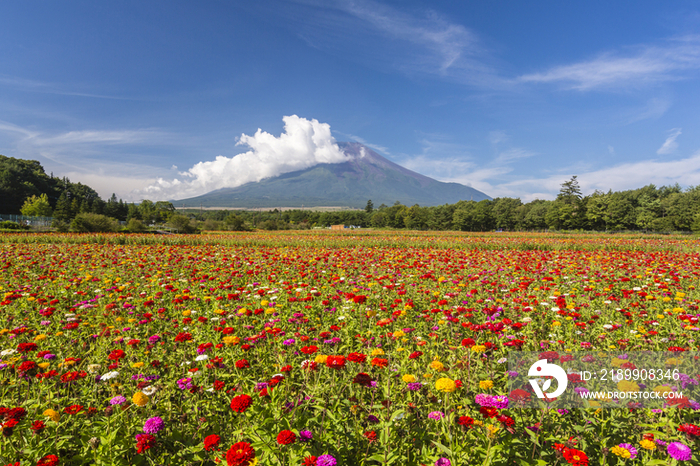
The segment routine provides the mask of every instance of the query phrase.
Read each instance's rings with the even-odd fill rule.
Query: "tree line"
[[[605,193],[598,191],[583,197],[576,175],[562,184],[560,191],[555,200],[534,200],[525,204],[518,198],[505,197],[479,201],[464,201],[432,207],[406,206],[399,203],[389,206],[383,204],[375,209],[371,199],[363,210],[321,212],[301,210],[257,212],[247,211],[190,211],[190,215],[203,222],[205,229],[242,229],[246,228],[277,229],[300,229],[341,224],[363,227],[426,230],[490,231],[495,230],[521,231],[546,230],[622,231],[627,230],[664,232],[675,231],[700,231],[700,186],[683,189],[678,185],[657,187],[651,184],[639,189]]]
[[[425,230],[489,231],[494,230],[578,230],[609,231],[638,230],[662,232],[673,231],[700,231],[700,186],[683,189],[678,185],[657,187],[651,184],[638,189],[605,193],[600,190],[583,197],[576,175],[563,183],[555,200],[534,200],[525,204],[518,198],[504,197],[480,201],[462,201],[435,207],[406,206],[396,202],[392,207],[383,204],[376,208],[370,199],[363,210],[347,210],[322,212],[306,210],[234,211],[222,210],[177,212],[171,202],[143,200],[139,203],[127,203],[113,195],[105,202],[96,191],[88,186],[46,174],[40,162],[0,156],[0,214],[17,214],[54,217],[57,229],[66,230],[72,225],[80,231],[81,225],[75,225],[75,218],[97,220],[100,215],[117,221],[126,222],[130,231],[144,231],[151,225],[167,224],[179,231],[211,230],[282,229],[302,229],[342,224],[347,226]]]

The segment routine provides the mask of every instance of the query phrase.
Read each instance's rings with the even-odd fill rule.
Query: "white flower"
[[[145,387],[142,391],[145,395],[150,396],[151,396],[157,392],[159,390],[155,387],[153,386],[147,386],[149,387]]]
[[[195,360],[198,361],[203,361],[208,359],[209,358],[208,355],[204,354],[197,356]]]
[[[609,324],[605,324],[604,323],[603,328],[608,330],[613,328],[613,326]]]
[[[115,378],[119,375],[119,372],[117,371],[111,371],[101,376],[100,380],[109,380]]]
[[[503,364],[503,363],[507,362],[507,358],[503,357],[501,358],[497,361],[499,364]]]
[[[92,374],[96,374],[101,367],[101,365],[99,364],[91,364],[87,366],[87,370]]]
[[[7,356],[13,354],[17,352],[15,349],[8,349],[6,350],[2,350],[4,351],[0,352],[0,356]]]

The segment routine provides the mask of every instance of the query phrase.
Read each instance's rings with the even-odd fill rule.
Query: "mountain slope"
[[[357,208],[363,208],[370,198],[376,207],[383,203],[391,206],[396,200],[405,205],[431,206],[471,199],[477,201],[490,198],[484,193],[457,183],[444,183],[404,168],[386,159],[367,147],[357,143],[339,143],[340,149],[352,157],[351,161],[335,164],[320,164],[307,169],[289,173],[233,188],[224,188],[196,197],[172,202],[177,208],[183,205],[213,207],[296,207],[333,206]]]

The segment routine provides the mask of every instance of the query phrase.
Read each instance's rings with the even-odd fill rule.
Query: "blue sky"
[[[49,172],[91,185],[105,198],[113,192],[126,200],[182,198],[228,184],[240,183],[323,162],[342,162],[331,141],[362,141],[393,161],[434,178],[473,186],[491,196],[554,199],[561,183],[576,174],[585,193],[679,183],[683,186],[700,185],[700,2],[591,1],[587,2],[310,1],[245,1],[54,2],[28,1],[0,2],[0,155],[39,160]]]

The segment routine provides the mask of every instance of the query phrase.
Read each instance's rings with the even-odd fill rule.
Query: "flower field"
[[[11,234],[0,236],[0,464],[18,465],[438,465],[699,465],[700,400],[678,398],[659,409],[647,409],[623,400],[616,409],[578,409],[522,408],[507,389],[509,357],[520,351],[556,353],[670,351],[682,358],[684,353],[698,350],[700,243],[692,237],[589,236],[391,232],[334,233],[324,231],[185,236]],[[697,371],[660,383],[654,390],[677,391],[700,382],[700,360]]]

